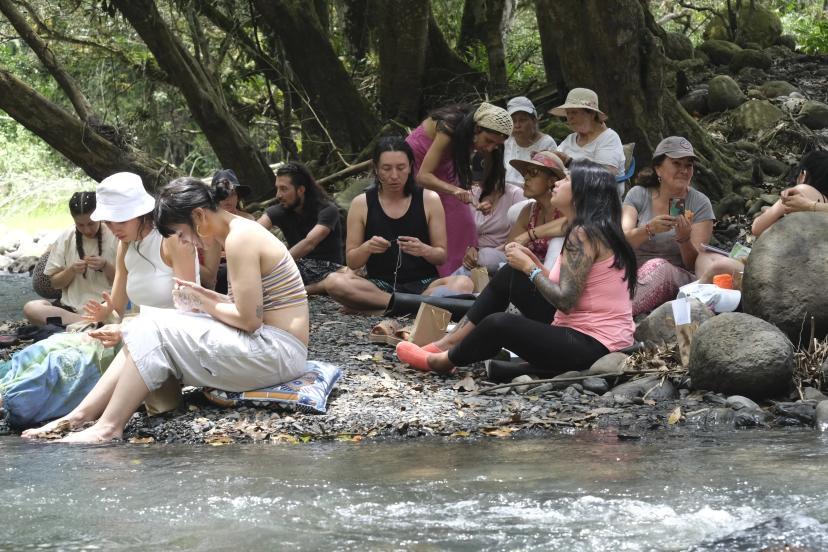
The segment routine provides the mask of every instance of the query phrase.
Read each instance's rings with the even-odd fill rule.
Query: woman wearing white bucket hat
[[[605,125],[607,115],[599,109],[598,96],[594,91],[584,88],[573,88],[568,94],[563,104],[550,110],[550,114],[565,118],[568,126],[574,131],[558,145],[558,153],[567,166],[572,159],[587,159],[605,166],[615,175],[623,173],[625,166],[625,158],[621,140],[617,133]]]

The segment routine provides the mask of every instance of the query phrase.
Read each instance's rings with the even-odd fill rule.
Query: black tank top
[[[399,252],[397,237],[401,236],[418,237],[423,243],[431,245],[423,199],[423,188],[416,188],[412,194],[409,208],[403,216],[397,219],[389,217],[380,206],[377,187],[373,187],[366,191],[367,209],[367,217],[365,231],[365,240],[377,235],[392,242],[388,250],[382,254],[374,254],[370,256],[366,266],[369,278],[375,278],[390,282],[394,282],[394,274]],[[437,268],[421,257],[416,257],[402,253],[401,258],[401,265],[397,273],[397,283],[404,283],[437,277]]]

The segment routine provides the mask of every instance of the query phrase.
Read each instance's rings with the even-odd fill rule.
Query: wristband
[[[649,223],[647,223],[644,228],[647,234],[649,240],[650,240],[654,239],[655,235],[653,231],[651,229]]]
[[[534,280],[538,275],[538,274],[542,273],[542,269],[538,267],[535,267],[530,273],[528,277],[530,282],[534,284]]]
[[[683,244],[689,241],[690,239],[690,237],[688,237],[683,239],[675,238],[675,241],[680,244]]]

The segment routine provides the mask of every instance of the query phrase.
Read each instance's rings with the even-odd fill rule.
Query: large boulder
[[[799,113],[796,120],[800,123],[813,130],[818,130],[828,127],[828,105],[820,102],[808,100],[804,102]]]
[[[781,96],[786,96],[793,92],[798,90],[795,86],[785,81],[777,80],[764,82],[759,88],[762,93],[766,98],[771,99]]]
[[[742,136],[755,133],[773,128],[778,122],[786,117],[783,111],[766,100],[752,100],[742,104],[732,112],[732,122],[734,130]]]
[[[679,61],[693,58],[694,50],[693,44],[689,37],[681,33],[675,32],[667,32],[663,40],[663,44],[666,56],[671,59]]]
[[[346,187],[342,190],[334,194],[334,200],[338,207],[346,211],[350,208],[351,202],[367,188],[373,184],[374,180],[370,178],[359,177],[346,180]]]
[[[780,330],[768,322],[744,313],[723,313],[702,324],[694,336],[689,359],[688,371],[693,388],[731,394],[741,395],[757,400],[784,395],[790,390],[794,366],[794,349],[790,342]]]
[[[710,112],[726,111],[735,108],[744,103],[747,99],[737,83],[732,77],[725,75],[717,75],[709,81],[707,102]]]
[[[698,49],[706,54],[711,62],[717,65],[728,65],[732,60],[735,54],[743,49],[735,43],[724,40],[714,40],[708,40],[698,46]]]
[[[751,49],[745,49],[736,53],[731,60],[729,66],[732,72],[738,72],[744,68],[758,68],[766,71],[771,68],[772,61],[770,56],[763,51]]]
[[[739,44],[754,43],[764,47],[772,46],[778,42],[782,34],[782,23],[778,15],[773,11],[750,2],[744,4],[737,16],[737,27],[735,40]]]
[[[754,244],[744,272],[742,286],[742,305],[745,312],[771,322],[778,327],[795,343],[800,343],[800,335],[805,342],[810,332],[810,317],[814,316],[817,338],[821,339],[828,335],[828,294],[823,286],[828,279],[828,217],[820,213],[801,212],[785,216],[762,234]]]
[[[655,345],[669,344],[677,342],[672,306],[671,301],[658,307],[639,323],[634,334],[635,340]],[[703,303],[692,297],[689,301],[691,306],[691,320],[700,324],[713,317],[714,313]]]
[[[708,103],[708,98],[709,92],[707,88],[700,88],[691,91],[679,100],[685,110],[692,115],[699,117],[705,115],[709,112]]]

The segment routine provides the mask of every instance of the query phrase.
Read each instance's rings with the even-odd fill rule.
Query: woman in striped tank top
[[[122,332],[125,345],[90,394],[67,416],[41,428],[47,430],[66,419],[73,428],[96,419],[94,426],[67,436],[65,442],[102,442],[121,437],[125,424],[150,391],[156,389],[171,375],[186,385],[207,386],[229,391],[244,391],[271,386],[294,379],[305,371],[309,330],[309,314],[306,293],[297,267],[285,246],[261,225],[219,209],[218,204],[229,190],[213,189],[193,178],[179,178],[163,188],[158,198],[154,214],[156,226],[163,236],[175,236],[198,247],[218,243],[226,252],[230,293],[226,296],[179,279],[174,293],[177,309],[146,309]]]

